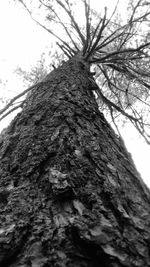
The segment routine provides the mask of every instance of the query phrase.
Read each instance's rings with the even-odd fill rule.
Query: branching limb
[[[20,104],[12,108],[7,112],[0,117],[0,121],[1,121],[13,112],[19,108],[22,108],[22,104]]]
[[[55,37],[62,43],[64,47],[68,48],[69,50],[73,50],[72,49],[67,42],[66,42],[62,39],[53,31],[42,24],[37,20],[33,17],[32,13],[28,8],[26,4],[25,4],[23,0],[19,0],[20,2],[24,7],[29,14],[33,21],[34,21],[41,27],[49,33]]]
[[[91,59],[91,63],[100,63],[104,62],[109,58],[111,58],[118,55],[125,54],[130,53],[128,54],[138,52],[145,48],[150,46],[150,42],[147,43],[139,46],[140,47],[134,48],[128,48],[120,51],[116,51],[108,53],[107,54],[106,56],[100,58],[96,58],[92,60]]]
[[[83,49],[83,57],[88,49],[90,43],[91,37],[91,26],[90,11],[90,0],[88,0],[88,2],[87,4],[87,0],[83,0],[84,5],[85,9],[85,18],[86,24],[85,22],[86,26],[86,38],[85,43]]]
[[[104,96],[102,92],[100,91],[102,90],[98,90],[97,92],[99,96],[109,108],[112,107],[122,114],[123,115],[130,119],[130,120],[137,121],[139,120],[139,118],[135,118],[131,115],[127,113],[119,107],[114,103]]]
[[[34,85],[28,88],[16,96],[10,100],[4,108],[0,110],[0,115],[4,114],[4,112],[5,112],[13,105],[15,101],[26,94],[33,89],[38,86],[43,85],[43,82],[41,82],[39,83]],[[17,106],[20,107],[20,106],[21,105]]]
[[[69,16],[74,28],[78,34],[80,38],[83,45],[85,44],[85,39],[81,31],[80,32],[80,28],[77,23],[73,15],[72,16],[72,12],[68,1],[66,0],[65,1],[67,4],[68,8],[61,2],[63,1],[57,0],[57,2],[65,11],[68,15]]]
[[[65,25],[60,18],[58,14],[52,7],[52,6],[47,5],[41,0],[39,0],[42,5],[43,5],[51,11],[52,11],[54,15],[55,15],[58,20],[59,23],[61,24],[65,31],[71,42],[74,46],[76,50],[76,51],[70,47],[72,52],[75,54],[77,50],[78,52],[79,50],[79,49],[77,45],[71,35],[69,31]]]
[[[107,24],[106,19],[107,14],[107,10],[105,7],[105,13],[103,19],[100,19],[100,20],[97,26],[98,27],[97,30],[99,29],[99,31],[96,38],[95,42],[93,41],[95,43],[93,43],[91,48],[89,52],[87,57],[86,58],[87,61],[89,57],[90,59],[90,57],[94,52],[102,36],[102,34]],[[99,28],[100,25],[100,30]]]

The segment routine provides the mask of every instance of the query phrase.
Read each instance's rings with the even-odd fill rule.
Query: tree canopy
[[[89,67],[89,79],[95,78],[99,86],[99,90],[96,90],[95,95],[100,106],[109,113],[113,123],[117,126],[115,121],[121,114],[130,121],[144,138],[149,145],[150,143],[150,124],[145,114],[149,111],[150,103],[150,73],[149,69],[150,61],[150,36],[148,30],[150,19],[150,2],[143,0],[129,0],[127,7],[127,17],[123,19],[117,10],[119,4],[118,0],[111,14],[106,7],[100,10],[95,8],[93,4],[94,0],[80,0],[76,1],[70,0],[66,0],[62,1],[58,0],[36,0],[38,1],[15,0],[21,3],[30,15],[33,20],[45,30],[49,32],[56,39],[56,43],[59,49],[56,53],[63,53],[64,57],[63,60],[69,59],[75,56],[84,62]],[[17,100],[31,90],[36,85],[33,85],[10,101],[0,112],[0,121],[14,110],[23,107],[23,103],[15,104]],[[79,17],[79,8],[82,15],[82,21]]]

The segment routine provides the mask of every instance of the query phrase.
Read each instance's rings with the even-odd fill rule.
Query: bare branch
[[[4,108],[0,110],[0,116],[2,114],[11,107],[14,102],[18,99],[23,96],[30,91],[36,87],[39,86],[43,85],[43,82],[41,82],[39,83],[34,85],[28,88],[13,98],[12,98]]]
[[[103,32],[105,28],[107,23],[106,22],[107,9],[105,7],[105,13],[103,18],[100,24],[99,25],[101,24],[101,26],[95,41],[92,45],[92,46],[89,52],[87,57],[86,58],[86,59],[90,58],[90,57],[93,53],[94,52],[96,47],[97,47],[97,45],[99,42],[101,38]]]
[[[81,40],[83,45],[85,44],[85,39],[83,35],[80,30],[80,28],[75,20],[75,18],[73,16],[70,7],[68,10],[66,7],[60,0],[57,0],[57,2],[66,12],[70,18],[73,25],[79,36]],[[69,3],[68,6],[69,8]]]
[[[0,121],[1,121],[13,112],[19,108],[22,108],[22,104],[20,104],[16,106],[11,109],[2,116],[0,117]]]
[[[42,2],[44,1],[39,0],[41,4],[42,4],[46,7],[52,11],[58,20],[60,24],[61,24],[69,38],[73,44],[77,51],[79,51],[79,49],[73,39],[67,28],[60,18],[56,11],[50,6],[49,6],[44,3]],[[75,50],[70,47],[72,52],[75,54],[77,52]]]
[[[101,91],[102,90],[98,90],[97,92],[99,96],[109,108],[112,107],[114,108],[123,115],[130,119],[130,120],[137,121],[139,120],[139,118],[135,118],[131,115],[127,113],[111,101],[107,98],[105,97]]]
[[[67,57],[67,58],[71,59],[72,55],[70,52],[71,51],[69,51],[65,48],[66,47],[62,45],[57,42],[58,43],[56,43],[63,52]]]
[[[90,1],[88,1],[88,4],[86,0],[83,0],[85,9],[85,13],[86,27],[86,38],[85,43],[83,49],[83,56],[84,56],[88,48],[90,42],[91,36],[91,32],[90,34],[91,30],[91,26],[90,15]]]
[[[119,51],[117,50],[113,52],[107,53],[107,55],[103,57],[99,58],[96,58],[90,61],[92,63],[96,63],[96,62],[98,63],[105,62],[105,60],[114,56],[125,53],[138,52],[146,47],[150,46],[150,42],[147,43],[139,46],[140,47],[134,48],[129,48]]]
[[[28,8],[26,4],[25,4],[23,0],[19,0],[25,8],[29,14],[33,21],[34,21],[41,27],[55,37],[66,47],[70,50],[72,50],[72,49],[69,45],[68,43],[63,40],[56,34],[51,30],[49,29],[38,21],[33,17],[31,12]]]

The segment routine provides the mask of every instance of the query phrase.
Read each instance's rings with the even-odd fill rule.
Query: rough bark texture
[[[96,267],[116,267],[131,266],[145,267],[150,266],[150,202],[149,191],[144,184],[135,168],[130,155],[126,150],[123,143],[116,135],[98,109],[92,90],[96,89],[96,85],[82,63],[72,59],[47,76],[42,86],[37,87],[28,98],[27,103],[23,110],[10,125],[0,143],[0,266],[19,267],[73,267],[77,266]]]

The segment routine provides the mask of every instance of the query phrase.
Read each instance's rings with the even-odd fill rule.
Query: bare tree
[[[66,0],[62,1],[55,1],[31,1],[21,2],[33,18],[45,29],[59,39],[58,45],[65,55],[66,60],[52,71],[41,81],[27,89],[22,95],[30,91],[22,105],[22,110],[14,119],[0,138],[0,265],[8,267],[99,267],[137,267],[150,266],[150,192],[142,180],[134,165],[131,156],[127,151],[121,138],[116,135],[104,117],[96,101],[95,96],[101,98],[110,111],[112,116],[121,113],[136,125],[139,131],[144,130],[144,123],[135,110],[136,100],[144,101],[140,92],[140,86],[145,97],[149,86],[148,75],[145,67],[148,63],[149,43],[146,35],[137,41],[135,37],[144,23],[148,22],[149,11],[144,11],[149,5],[144,1],[130,2],[130,14],[126,23],[112,21],[112,16],[107,19],[107,11],[101,18],[90,6],[89,1],[82,1],[85,12],[85,27],[79,26],[74,11],[77,7],[73,1]],[[2,117],[13,110],[13,105],[20,96],[15,96],[1,112]],[[63,27],[67,37],[63,39],[57,28],[52,30],[48,27],[51,23]],[[62,19],[60,10],[66,14],[65,23]],[[33,16],[32,10],[40,13],[38,18]],[[28,4],[40,5],[40,10],[26,4]],[[95,83],[94,74],[99,81],[100,87]],[[40,15],[47,19],[41,22],[39,19]],[[94,64],[96,73],[90,68]],[[132,107],[129,113],[130,103]],[[47,17],[43,12],[47,12]]]
[[[118,1],[111,16],[107,16],[107,8],[104,9],[104,14],[100,14],[92,9],[92,2],[85,0],[77,1],[46,1],[42,0],[36,1],[28,1],[18,0],[23,5],[34,21],[58,40],[57,44],[67,59],[77,55],[81,58],[90,66],[94,67],[96,73],[90,74],[95,77],[100,89],[96,93],[98,98],[103,102],[103,106],[109,111],[112,120],[115,124],[115,119],[120,114],[129,119],[139,132],[149,144],[149,125],[143,112],[137,107],[139,106],[150,108],[149,96],[150,82],[149,76],[150,76],[149,70],[150,56],[149,51],[150,43],[148,29],[150,14],[150,6],[147,1],[142,0],[136,1],[129,1],[128,6],[128,15],[126,19],[122,21],[117,12]],[[12,107],[12,105],[22,94],[26,94],[30,89],[28,89],[11,100],[5,108],[0,111],[1,119],[15,109],[22,106],[22,104],[16,105]],[[85,21],[82,26],[78,23],[76,11],[79,4],[84,10]],[[138,105],[133,105],[136,103],[142,103]]]

